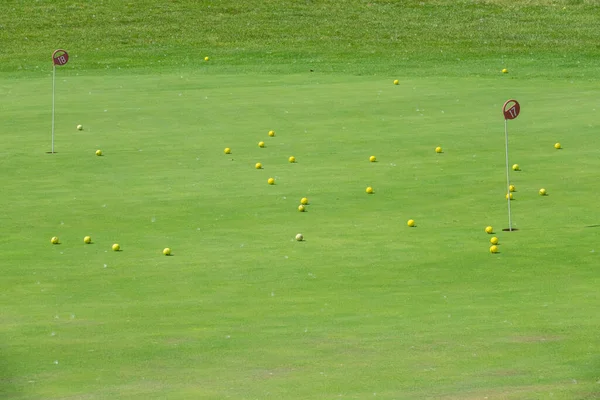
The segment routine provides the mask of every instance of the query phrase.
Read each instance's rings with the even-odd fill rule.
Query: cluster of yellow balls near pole
[[[516,190],[515,186],[511,184],[510,186],[509,184],[509,193],[506,194],[505,197],[507,199],[513,200],[513,196],[512,192],[515,192]],[[538,192],[540,196],[547,196],[547,191],[545,188],[541,188]],[[517,164],[513,164],[512,166],[512,170],[515,171],[521,171],[521,167]],[[558,142],[554,144],[554,148],[558,150],[562,150],[562,145]]]
[[[492,254],[498,253],[498,246],[499,240],[497,237],[493,236],[490,240],[491,246],[489,250]],[[484,229],[487,234],[492,234],[495,232],[494,231],[492,226],[488,226]]]
[[[309,204],[308,199],[309,198],[304,197],[300,200],[300,204],[298,207],[298,211],[303,212],[307,211],[306,210],[306,206]]]
[[[514,198],[513,193],[511,193],[516,191],[516,189],[515,185],[510,184],[509,187],[509,191],[510,192],[506,193],[505,198],[508,200],[513,200]],[[520,166],[517,164],[513,164],[512,166],[512,170],[515,171],[521,171]]]
[[[495,236],[490,239],[491,246],[489,250],[492,253],[498,253],[498,247],[499,239]],[[516,185],[510,184],[508,188],[509,192],[505,196],[506,200],[507,199],[513,200],[513,192],[516,192]],[[512,171],[521,171],[521,167],[517,164],[512,164]],[[538,192],[540,196],[546,196],[547,192],[545,188],[541,188]],[[485,228],[486,233],[491,234],[493,233],[493,227],[489,226]],[[558,142],[554,144],[554,148],[558,150],[562,149],[562,145]],[[501,72],[506,73],[507,71],[506,69]]]

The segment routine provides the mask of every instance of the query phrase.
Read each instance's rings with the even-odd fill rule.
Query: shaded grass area
[[[356,74],[403,74],[416,76],[441,75],[491,75],[506,67],[525,76],[592,77],[596,74],[594,61],[600,49],[596,33],[600,9],[594,2],[584,1],[358,1],[181,1],[159,2],[147,0],[132,2],[113,1],[91,2],[4,0],[0,6],[0,39],[3,49],[0,59],[0,71],[13,74],[22,72],[47,73],[51,52],[56,48],[69,49],[73,62],[62,68],[75,70],[134,69],[151,72],[164,68],[201,68],[211,71],[204,61],[204,56],[210,56],[220,72],[304,72],[310,70]]]

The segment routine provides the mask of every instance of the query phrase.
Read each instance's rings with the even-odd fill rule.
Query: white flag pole
[[[54,154],[54,148],[55,126],[55,92],[56,70],[56,65],[61,66],[67,63],[69,58],[68,53],[62,49],[58,49],[53,52],[52,57],[53,66],[52,81],[52,111],[51,144],[51,154]]]
[[[55,82],[56,66],[53,62],[53,67],[52,88],[52,126],[51,147],[51,152],[53,155],[54,151],[54,142],[55,120]]]
[[[505,146],[506,164],[506,168],[507,190],[507,197],[508,211],[509,231],[512,231],[511,204],[510,193],[510,180],[509,173],[510,169],[509,165],[508,148],[508,142],[507,119],[505,119]]]
[[[516,100],[510,99],[504,103],[503,107],[503,111],[505,122],[504,126],[505,128],[505,149],[506,171],[507,188],[506,193],[508,208],[508,216],[509,224],[508,231],[513,231],[512,226],[511,203],[510,180],[510,172],[508,149],[508,134],[507,123],[509,119],[515,119],[519,115],[520,111],[520,105]]]

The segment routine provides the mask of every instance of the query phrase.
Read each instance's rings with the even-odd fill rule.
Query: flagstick
[[[507,119],[505,117],[505,144],[506,162],[506,166],[507,188],[507,197],[508,207],[509,231],[512,231],[511,209],[510,192],[510,187],[509,168],[508,145]]]
[[[52,135],[51,154],[54,154],[54,146],[55,124],[55,85],[56,67],[57,65],[61,66],[66,64],[69,59],[68,53],[62,49],[56,49],[52,54],[53,69],[52,78]]]
[[[56,66],[53,62],[53,68],[52,89],[52,137],[51,152],[53,155],[54,151],[54,141],[55,119],[55,76]]]

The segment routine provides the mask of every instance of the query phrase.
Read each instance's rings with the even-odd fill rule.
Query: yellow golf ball
[[[516,189],[515,185],[509,185],[509,191],[511,192],[515,192],[516,190]]]
[[[260,148],[264,148],[265,146],[265,145],[264,141],[260,141],[258,144],[258,145]]]
[[[493,228],[492,226],[488,226],[485,228],[485,232],[489,234],[492,234],[493,232]]]
[[[367,187],[366,189],[366,193],[368,194],[372,194],[374,192],[372,187]]]
[[[520,166],[517,164],[513,164],[512,169],[515,171],[520,171]]]
[[[545,188],[541,188],[539,191],[539,193],[542,197],[543,196],[547,195],[546,189]]]
[[[209,57],[207,55],[205,58],[204,56],[204,61],[209,61]]]
[[[506,199],[509,200],[507,199],[513,200],[513,193],[507,193],[505,196]]]
[[[407,222],[408,227],[414,227],[415,225],[415,221],[413,219],[409,219]]]
[[[301,202],[302,205],[307,205],[309,203],[308,198],[304,197],[303,197],[300,202]]]
[[[294,156],[290,156],[288,160],[290,163],[295,163],[296,161],[295,157]]]
[[[271,130],[268,132],[268,134],[270,137],[274,137],[275,135],[275,131]]]
[[[442,153],[442,148],[438,146],[438,147],[435,148],[435,152],[438,153]]]
[[[269,178],[267,182],[268,182],[269,185],[274,185],[275,183],[275,179],[273,178]]]
[[[115,251],[120,251],[120,245],[115,243],[115,244],[112,245],[112,250]]]
[[[398,81],[397,79],[393,81],[393,83],[394,85],[398,85],[399,83],[399,79]]]
[[[502,68],[502,73],[508,73],[508,69],[504,68],[503,70]]]
[[[554,147],[556,148],[554,149],[560,149],[562,148],[560,143],[556,142],[558,143],[555,143]]]
[[[493,236],[490,240],[490,243],[493,245],[497,245],[499,241],[499,239],[498,238],[494,236],[494,238]]]
[[[83,240],[85,244],[90,244],[91,242],[91,237],[89,236],[85,236]]]
[[[98,150],[100,149],[96,150],[95,154],[98,156],[102,156],[103,152],[102,154],[102,150]]]
[[[163,254],[166,256],[172,255],[171,254],[171,249],[167,247],[168,248],[164,248],[163,250]]]
[[[498,251],[498,246],[494,245],[492,245],[489,250],[491,254],[492,253],[497,253]]]
[[[231,149],[229,148],[225,148],[224,151],[225,154],[231,154]]]
[[[59,242],[59,238],[57,237],[52,237],[51,239],[51,243],[54,244],[58,244]]]
[[[303,212],[305,211],[305,206],[301,204],[301,205],[298,206],[298,211]]]
[[[370,162],[376,162],[376,157],[374,156],[370,156],[369,159]]]
[[[262,169],[262,164],[259,162],[255,164],[255,168],[258,169]]]

